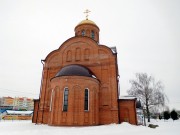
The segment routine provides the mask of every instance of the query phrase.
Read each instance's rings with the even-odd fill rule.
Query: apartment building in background
[[[0,100],[0,109],[15,110],[33,110],[34,106],[34,104],[33,99],[25,97],[14,97],[16,98],[8,97],[1,97]]]

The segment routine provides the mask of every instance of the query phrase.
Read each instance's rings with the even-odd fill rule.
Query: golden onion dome
[[[84,20],[82,20],[76,27],[80,25],[87,24],[91,24],[96,26],[97,27],[98,27],[95,22],[92,21],[88,19]]]

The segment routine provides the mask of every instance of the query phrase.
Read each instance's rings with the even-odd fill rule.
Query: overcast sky
[[[135,73],[140,72],[144,72],[155,77],[156,81],[161,80],[165,87],[165,92],[169,99],[169,104],[171,108],[180,109],[180,0],[64,0],[0,0],[0,97],[5,96],[24,96],[32,98],[38,98],[39,96],[42,68],[41,59],[44,59],[52,51],[58,48],[65,41],[74,35],[74,28],[80,21],[85,19],[84,10],[88,8],[91,12],[89,16],[89,19],[95,22],[100,27],[100,43],[110,47],[115,46],[117,47],[120,78],[121,95],[127,95],[126,91],[130,88],[129,80],[135,78]]]

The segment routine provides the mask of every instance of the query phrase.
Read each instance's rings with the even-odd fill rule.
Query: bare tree
[[[161,82],[160,81],[156,82],[152,76],[149,76],[145,73],[136,73],[136,79],[132,80],[130,80],[131,86],[131,88],[127,91],[129,95],[131,95],[135,96],[140,99],[143,107],[145,107],[148,119],[148,122],[150,122],[150,111],[149,111],[151,107],[155,106],[160,105],[164,106],[165,105],[165,101],[166,97],[164,92],[163,91],[164,88]]]

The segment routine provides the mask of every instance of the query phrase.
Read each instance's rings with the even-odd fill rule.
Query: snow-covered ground
[[[30,122],[32,121],[5,121],[1,120],[0,123],[0,135],[134,135],[132,134],[139,135],[179,135],[180,133],[180,120],[174,121],[170,120],[168,121],[160,120],[157,121],[153,119],[151,123],[159,125],[160,126],[154,129],[148,127],[142,126],[137,126],[131,125],[127,123],[117,124],[104,125],[100,126],[80,127],[55,127],[44,125],[36,125],[32,123]]]

